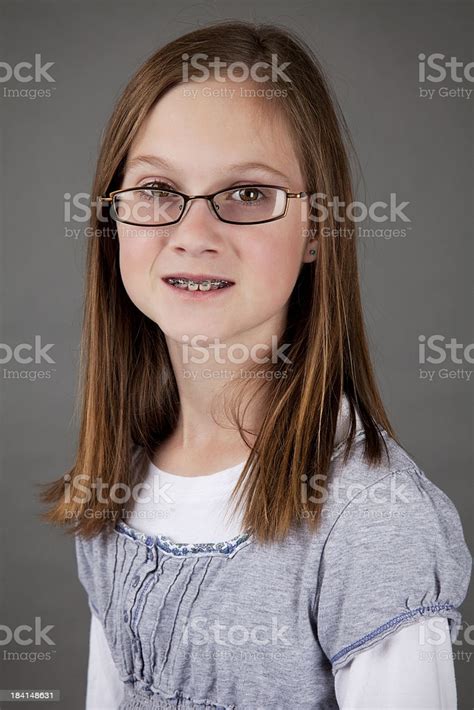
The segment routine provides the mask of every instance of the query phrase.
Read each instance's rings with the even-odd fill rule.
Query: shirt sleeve
[[[123,697],[123,685],[112,657],[101,623],[95,614],[91,614],[89,653],[86,702],[85,710],[118,710]]]
[[[465,541],[459,515],[452,501],[418,468],[414,466],[404,470],[392,471],[356,493],[341,509],[326,540],[321,558],[314,612],[319,643],[330,662],[334,674],[361,652],[378,644],[403,627],[429,617],[440,616],[448,619],[451,641],[456,640],[461,622],[459,607],[466,595],[472,568],[472,558]]]
[[[357,655],[342,668],[337,671],[335,677],[335,692],[340,710],[406,710],[434,708],[438,710],[457,710],[457,698],[454,667],[448,620],[443,617],[434,617],[428,621],[421,620],[400,629],[374,646]]]
[[[89,608],[92,614],[100,618],[100,613],[98,607],[98,601],[96,597],[95,580],[90,557],[93,546],[83,540],[80,535],[75,535],[75,547],[77,570],[79,580],[86,593]]]

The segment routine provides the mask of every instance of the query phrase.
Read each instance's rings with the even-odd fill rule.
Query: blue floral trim
[[[346,647],[333,656],[330,660],[332,664],[356,648],[361,646],[372,639],[401,622],[418,614],[422,615],[426,612],[435,612],[443,610],[450,610],[455,608],[455,605],[448,603],[443,604],[434,604],[427,606],[421,606],[397,616],[385,623],[357,641]]]
[[[142,543],[149,547],[158,547],[166,553],[181,557],[191,555],[221,555],[228,556],[232,554],[239,548],[249,541],[250,537],[250,533],[242,533],[234,537],[227,541],[212,543],[179,543],[172,541],[169,537],[162,535],[150,536],[135,529],[127,525],[123,520],[119,520],[114,527],[116,531],[134,540]]]

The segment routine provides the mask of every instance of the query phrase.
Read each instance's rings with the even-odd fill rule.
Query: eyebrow
[[[242,170],[259,170],[273,175],[278,178],[289,181],[289,177],[285,174],[270,166],[259,162],[243,162],[227,165],[225,168],[226,172],[232,173]],[[137,167],[146,166],[150,166],[162,168],[169,170],[174,170],[173,166],[166,160],[157,156],[149,155],[140,155],[126,162],[125,166],[125,170],[131,170]]]

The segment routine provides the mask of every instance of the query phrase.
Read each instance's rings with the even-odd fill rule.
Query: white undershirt
[[[451,644],[447,619],[437,618],[436,629],[445,631],[443,644],[437,643],[433,661],[419,659],[419,622],[408,625],[355,656],[347,665],[335,673],[335,692],[340,709],[349,710],[457,710],[456,688]],[[199,476],[182,476],[162,471],[150,462],[145,484],[149,487],[139,495],[142,499],[147,495],[149,502],[134,501],[132,515],[126,519],[127,524],[140,531],[152,535],[166,535],[176,542],[217,542],[227,540],[240,533],[241,510],[230,518],[229,497],[243,467],[243,463],[212,474]],[[119,677],[100,621],[93,614],[91,621],[86,710],[118,710],[123,694],[123,684]]]

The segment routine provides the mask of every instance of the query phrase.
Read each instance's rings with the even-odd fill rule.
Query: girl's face
[[[160,228],[140,228],[117,222],[122,280],[132,303],[156,323],[169,339],[181,343],[195,336],[205,336],[195,344],[203,346],[207,338],[248,345],[258,342],[269,343],[273,334],[279,335],[285,325],[287,304],[303,262],[312,260],[303,231],[306,226],[304,199],[289,199],[287,216],[274,222],[252,225],[223,223],[213,214],[205,200],[192,200],[180,223]],[[305,185],[290,139],[288,129],[270,100],[240,96],[240,87],[247,88],[245,84],[235,85],[230,89],[220,82],[209,81],[192,86],[195,95],[186,95],[191,84],[176,86],[157,102],[134,139],[127,158],[122,188],[133,187],[154,181],[164,182],[173,188],[189,195],[203,195],[244,183],[284,186],[294,192],[305,191]],[[179,273],[208,274],[223,277],[234,282],[234,286],[217,291],[214,296],[194,299],[165,283],[163,277]],[[261,101],[269,104],[261,108]]]

